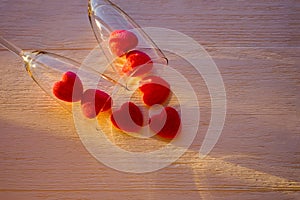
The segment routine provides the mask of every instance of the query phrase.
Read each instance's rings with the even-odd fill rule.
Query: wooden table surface
[[[131,15],[141,26],[162,27],[179,31],[193,38],[207,50],[217,64],[223,78],[227,95],[227,115],[224,129],[216,146],[205,159],[198,158],[198,152],[209,123],[210,115],[209,96],[203,80],[189,80],[197,86],[202,97],[199,101],[201,116],[199,132],[191,148],[177,161],[168,167],[152,173],[140,174],[123,173],[109,168],[96,160],[86,150],[78,136],[71,115],[63,109],[37,86],[24,71],[22,61],[1,47],[0,52],[0,114],[0,200],[43,199],[198,199],[300,199],[300,128],[299,124],[300,80],[300,2],[296,0],[278,0],[254,1],[234,0],[223,1],[161,0],[151,1],[115,0],[114,2]],[[81,62],[97,44],[89,24],[87,13],[87,1],[71,0],[62,1],[58,0],[45,1],[33,0],[0,0],[0,34],[7,39],[24,49],[39,49],[53,52],[71,57]]]

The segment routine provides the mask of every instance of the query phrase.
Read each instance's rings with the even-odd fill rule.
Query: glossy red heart
[[[137,36],[133,33],[129,31],[125,30],[116,30],[112,32],[109,39],[109,46],[112,53],[118,56],[122,56],[123,55],[129,51],[135,48],[138,44],[138,40]]]
[[[181,120],[179,115],[177,111],[174,108],[170,107],[165,107],[161,112],[160,114],[152,116],[150,119],[149,125],[151,129],[152,130],[159,136],[166,139],[172,139],[179,133],[181,124]]]
[[[69,71],[65,73],[64,73],[62,77],[62,80],[57,82],[54,84],[52,89],[54,96],[55,96],[59,99],[68,102],[76,102],[80,100],[83,93],[83,87],[82,83],[80,79],[74,72]]]
[[[139,76],[148,72],[152,69],[153,65],[153,63],[150,57],[145,53],[137,50],[135,50],[128,52],[126,55],[126,61],[122,69],[123,72],[133,76]]]
[[[139,88],[143,94],[143,100],[146,105],[151,106],[157,104],[163,104],[168,98],[170,94],[170,85],[163,79],[159,77],[155,76],[150,76],[143,78],[140,82],[140,86]]]
[[[91,119],[96,117],[100,112],[102,112],[106,111],[110,109],[112,105],[112,100],[110,96],[111,95],[109,95],[103,91],[96,89],[87,89],[83,94],[81,101],[81,105],[82,111],[83,113],[86,117]]]
[[[133,103],[131,102],[127,102],[123,104],[120,109],[112,113],[111,117],[111,121],[114,126],[119,129],[128,132],[138,132],[141,128],[143,125],[143,115],[139,107]]]

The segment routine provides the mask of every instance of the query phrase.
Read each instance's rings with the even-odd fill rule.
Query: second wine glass
[[[108,0],[89,0],[88,11],[90,22],[95,35],[103,52],[111,66],[107,70],[112,70],[111,74],[117,78],[123,77],[122,78],[123,83],[131,86],[138,82],[132,80],[146,73],[151,72],[153,64],[159,64],[162,66],[168,65],[168,60],[164,54],[153,41],[134,20],[116,5]]]

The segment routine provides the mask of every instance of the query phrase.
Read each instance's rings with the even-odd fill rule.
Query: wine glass
[[[120,81],[127,85],[129,89],[135,89],[138,82],[141,78],[140,76],[150,72],[155,74],[152,66],[156,64],[163,66],[168,65],[168,59],[153,41],[133,19],[117,6],[108,0],[89,0],[88,11],[89,18],[93,31],[102,50],[108,61],[111,65],[107,70],[112,70],[111,76],[123,77]],[[135,59],[140,60],[134,63],[134,69],[131,69],[132,63]]]
[[[87,96],[86,91],[93,95],[86,101],[94,101],[98,93],[97,89],[109,96],[112,94],[114,88],[123,87],[126,91],[126,86],[102,73],[100,73],[95,69],[88,66],[82,65],[73,60],[53,53],[42,51],[24,51],[11,43],[0,36],[0,44],[15,54],[21,57],[25,64],[25,68],[30,76],[46,93],[52,97],[61,105],[70,112],[72,112],[72,104],[79,103],[83,104],[82,97]],[[97,117],[90,113],[95,111],[92,108],[87,115],[88,118]],[[84,111],[89,108],[83,108],[83,112],[85,115]],[[108,102],[112,99],[107,98]]]

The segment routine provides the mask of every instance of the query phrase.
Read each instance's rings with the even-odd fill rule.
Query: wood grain
[[[198,158],[198,152],[209,124],[210,116],[210,97],[203,79],[195,76],[192,69],[187,70],[178,68],[189,80],[198,93],[201,116],[200,127],[197,137],[187,153],[177,161],[168,167],[153,173],[141,174],[123,173],[110,169],[93,158],[87,151],[81,142],[76,132],[71,114],[64,110],[35,84],[25,72],[21,60],[2,48],[0,50],[0,114],[0,199],[14,200],[25,199],[172,199],[300,199],[300,128],[299,123],[300,65],[300,30],[299,1],[288,0],[266,1],[199,1],[185,0],[147,1],[115,0],[115,2],[127,12],[142,26],[153,26],[169,28],[185,33],[204,46],[216,63],[223,77],[227,95],[228,106],[225,126],[219,141],[209,156],[204,159]],[[61,54],[82,61],[97,44],[87,19],[87,1],[40,1],[2,0],[0,4],[0,34],[24,49],[42,49]]]

